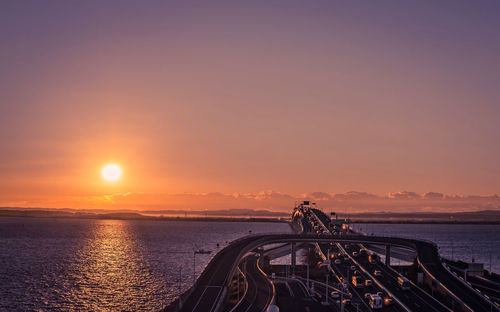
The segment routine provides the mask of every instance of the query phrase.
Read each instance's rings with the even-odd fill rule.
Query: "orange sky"
[[[314,192],[338,193],[364,191],[382,196],[405,190],[423,194],[430,191],[464,195],[473,194],[491,195],[500,192],[500,141],[498,80],[500,69],[499,6],[493,3],[479,7],[473,3],[448,6],[437,4],[322,4],[292,3],[284,5],[262,3],[198,5],[176,2],[146,6],[124,1],[97,5],[91,1],[83,3],[60,3],[56,6],[12,2],[0,4],[1,35],[0,64],[0,206],[101,207],[159,206],[181,194],[257,194],[267,190],[290,195],[289,201]],[[123,165],[123,179],[113,185],[100,178],[101,166],[112,161]],[[142,194],[141,199],[112,201],[112,194]],[[262,205],[272,209],[285,205],[281,203]],[[198,206],[199,197],[184,199]],[[222,203],[206,201],[206,209]],[[232,201],[223,196],[228,207]]]

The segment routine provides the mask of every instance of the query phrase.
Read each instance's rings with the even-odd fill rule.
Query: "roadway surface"
[[[379,261],[373,264],[369,262],[366,255],[360,255],[359,252],[361,249],[359,245],[350,245],[345,248],[347,252],[358,252],[358,256],[356,258],[359,264],[363,266],[367,270],[373,273],[375,270],[379,270],[382,274],[379,276],[373,276],[381,283],[395,296],[405,304],[411,311],[432,312],[450,312],[451,310],[447,308],[439,302],[426,293],[421,289],[417,287],[412,287],[408,290],[402,290],[397,281],[399,274],[395,271]]]
[[[248,244],[248,240],[236,240],[228,246],[221,250],[209,263],[191,289],[186,292],[182,297],[182,304],[178,299],[163,310],[168,311],[181,311],[208,312],[217,311],[221,308],[219,306],[225,294],[224,291],[229,279],[233,276],[235,269],[239,263],[241,250]],[[232,271],[227,269],[233,267]],[[236,267],[235,264],[235,260],[237,260]]]
[[[425,269],[429,272],[443,285],[473,310],[477,312],[483,311],[485,312],[500,311],[500,309],[487,300],[482,294],[477,292],[470,288],[447,270],[445,268],[441,262],[441,259],[438,253],[437,247],[434,243],[420,240],[400,238],[395,237],[391,238],[385,237],[386,243],[381,245],[393,244],[405,248],[409,247],[416,251],[418,260]],[[311,209],[322,223],[327,223],[329,219],[323,212],[317,209]],[[367,242],[370,243],[369,236]]]
[[[500,281],[495,281],[495,279],[489,279],[485,277],[473,275],[470,275],[464,279],[464,272],[455,267],[455,261],[445,260],[445,262],[449,267],[452,272],[462,280],[463,280],[471,286],[476,289],[487,295],[493,301],[494,301],[497,306],[500,306]]]
[[[277,278],[274,282],[276,289],[276,304],[280,309],[280,311],[295,312],[331,312],[332,310],[328,307],[322,305],[318,302],[312,299],[302,282],[289,278]]]
[[[415,260],[416,254],[414,251],[411,251],[407,249],[403,249],[395,247],[390,249],[391,257],[391,258],[395,258],[401,260],[411,263]],[[365,245],[366,248],[381,255],[385,255],[385,247],[383,246],[371,245]]]
[[[346,256],[336,257],[342,263],[333,265],[332,268],[337,276],[342,277],[342,280],[348,283],[350,292],[353,294],[353,302],[360,302],[359,307],[360,311],[371,311],[371,310],[363,296],[367,293],[375,293],[380,292],[384,293],[383,289],[379,288],[374,282],[372,285],[366,286],[354,287],[351,281],[352,276],[355,272],[366,280],[371,278],[364,275],[359,267]],[[391,306],[383,306],[382,311],[393,312],[405,311],[395,301]],[[337,252],[341,251],[337,249],[333,250]]]
[[[258,256],[252,254],[244,258],[241,268],[246,278],[248,286],[247,290],[244,296],[237,306],[230,311],[237,312],[259,312],[264,311],[271,302],[274,292],[273,286],[272,284],[258,267],[258,263],[259,259]]]
[[[340,261],[340,263],[329,266],[330,272],[330,283],[336,282],[340,284],[344,283],[348,285],[348,289],[352,297],[353,302],[357,303],[360,308],[360,311],[370,311],[370,309],[366,302],[364,298],[364,294],[368,292],[375,293],[379,290],[374,287],[373,285],[366,288],[366,290],[364,286],[360,288],[354,287],[351,281],[351,277],[354,272],[351,268],[355,263],[351,263],[349,259],[340,254],[340,250],[338,250],[336,244],[319,244],[322,253],[328,257],[328,255],[333,256],[332,260],[336,260]],[[319,286],[324,290],[325,286]]]

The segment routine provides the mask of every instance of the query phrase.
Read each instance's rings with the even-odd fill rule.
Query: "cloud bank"
[[[384,195],[378,195],[365,192],[354,191],[343,193],[331,193],[318,191],[299,195],[292,195],[271,190],[254,193],[235,193],[231,194],[219,193],[187,193],[183,194],[151,193],[120,193],[107,195],[72,198],[63,198],[56,201],[50,200],[28,200],[16,203],[10,202],[0,202],[1,206],[45,207],[50,208],[102,208],[145,210],[171,209],[188,211],[193,210],[246,209],[262,209],[274,211],[290,211],[296,202],[310,200],[316,203],[318,207],[328,210],[343,213],[374,212],[386,211],[391,212],[454,212],[488,210],[500,210],[500,196],[495,194],[487,196],[470,195],[466,196],[445,194],[437,192],[429,192],[422,194],[409,191],[394,192]],[[77,205],[67,205],[68,202],[77,203]]]

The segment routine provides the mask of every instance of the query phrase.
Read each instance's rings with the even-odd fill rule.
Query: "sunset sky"
[[[425,197],[427,192],[437,192],[452,196],[483,195],[500,205],[498,198],[491,195],[500,193],[500,1],[200,1],[0,1],[0,206],[35,207],[120,208],[168,207],[197,208],[282,208],[309,194],[332,196],[352,191],[365,192],[384,198],[402,200],[397,195],[415,191],[417,200],[432,200]],[[111,162],[121,166],[122,177],[112,183],[101,177],[102,166]],[[259,205],[259,200],[279,198],[279,205],[271,200]],[[449,203],[443,209],[455,209]]]

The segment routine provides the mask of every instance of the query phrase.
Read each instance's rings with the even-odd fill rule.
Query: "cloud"
[[[258,193],[254,196],[255,199],[260,200],[289,200],[294,199],[294,197],[290,195],[279,192],[277,192],[272,190],[268,190],[266,191],[262,191]]]
[[[403,192],[399,192],[389,193],[389,198],[397,199],[410,200],[421,199],[421,195],[415,192],[405,191],[401,191]]]
[[[0,206],[42,207],[49,208],[74,208],[150,210],[158,210],[165,209],[191,211],[189,210],[198,210],[251,209],[290,212],[296,201],[311,200],[317,203],[319,207],[331,211],[345,213],[388,211],[395,212],[416,212],[433,211],[437,212],[491,210],[500,210],[500,196],[496,195],[482,196],[466,196],[448,195],[436,192],[429,192],[422,195],[411,191],[395,192],[384,197],[369,193],[353,191],[339,194],[334,194],[318,191],[300,195],[293,195],[271,190],[252,193],[232,193],[228,194],[215,192],[209,193],[180,193],[176,194],[162,193],[117,193],[105,195],[100,195],[75,197],[53,198],[12,201],[0,201]]]
[[[423,195],[424,199],[435,200],[440,200],[446,197],[445,196],[443,193],[432,192],[428,192]]]
[[[325,192],[313,192],[309,194],[304,196],[304,197],[314,201],[323,201],[330,200],[334,197],[330,194]]]
[[[334,198],[337,200],[370,200],[377,199],[380,197],[379,196],[365,192],[350,191],[345,193],[339,194],[335,194]]]

